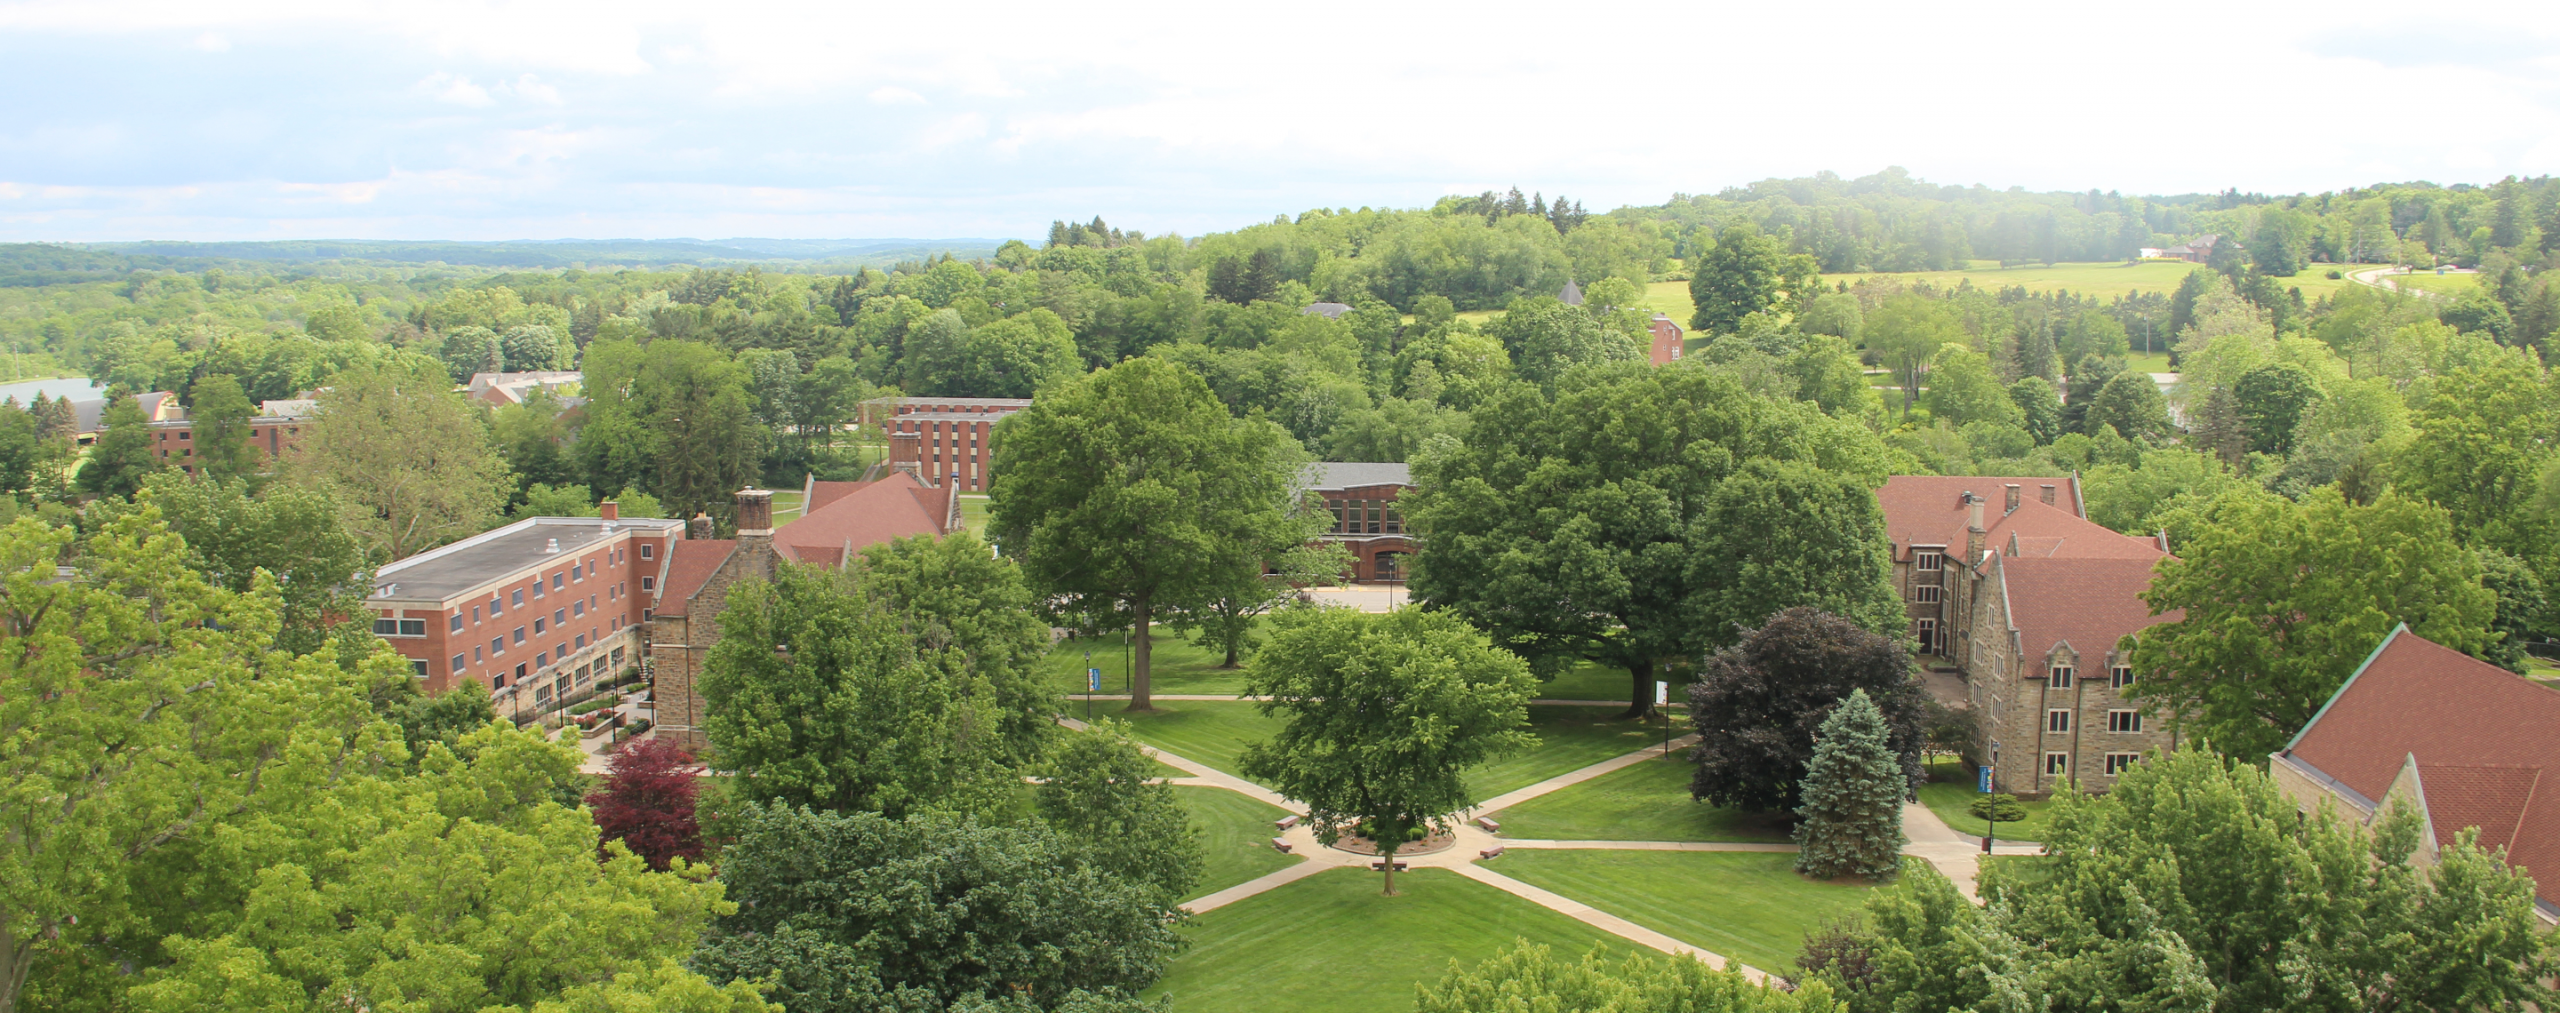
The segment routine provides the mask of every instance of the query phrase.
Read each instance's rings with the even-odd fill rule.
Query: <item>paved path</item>
[[[1653,746],[1581,768],[1484,801],[1475,808],[1479,811],[1493,813],[1536,797],[1616,771],[1645,760],[1659,758],[1665,752],[1662,746]],[[1671,740],[1670,748],[1676,750],[1696,743],[1698,736],[1690,735]]]
[[[1770,976],[1764,971],[1686,943],[1563,896],[1494,872],[1481,865],[1467,864],[1453,868],[1459,875],[1495,887],[1613,934],[1668,954],[1693,956],[1721,969],[1737,970],[1755,983],[1766,984]]]
[[[2422,299],[2433,301],[2443,301],[2448,298],[2443,294],[2411,286],[2404,286],[2390,279],[2392,275],[2405,276],[2420,273],[2435,273],[2401,271],[2394,267],[2384,266],[2347,272],[2347,278],[2355,283],[2416,296]],[[2475,270],[2451,270],[2446,274],[2477,274]]]

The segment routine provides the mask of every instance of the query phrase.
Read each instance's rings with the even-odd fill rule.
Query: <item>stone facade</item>
[[[670,592],[650,618],[650,652],[659,736],[699,754],[710,746],[703,730],[705,714],[697,682],[708,654],[719,638],[718,619],[734,586],[747,579],[772,580],[781,561],[775,549],[770,490],[748,489],[737,495],[738,536],[735,540],[689,539],[675,546],[660,582]],[[708,518],[696,518],[696,535],[708,536]]]
[[[2111,638],[2081,646],[2061,639],[2037,646],[2017,624],[2006,580],[2015,558],[1993,552],[1967,582],[1976,585],[1966,676],[1972,705],[1982,724],[1983,738],[1973,760],[1992,769],[1994,789],[2032,798],[2047,796],[2064,781],[2074,781],[2082,791],[2103,791],[2147,750],[2174,748],[2168,725],[2124,694],[2135,683],[2129,648]],[[2122,570],[2122,560],[2102,564]]]

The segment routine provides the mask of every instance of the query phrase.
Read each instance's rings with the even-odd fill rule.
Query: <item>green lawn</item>
[[[771,503],[773,515],[777,523],[788,523],[788,519],[796,519],[802,514],[804,506],[804,491],[794,490],[774,490]]]
[[[1529,708],[1532,730],[1543,740],[1538,747],[1469,772],[1467,784],[1479,799],[1521,788],[1662,741],[1661,721],[1629,721],[1616,718],[1614,708],[1533,706]],[[1676,726],[1671,731],[1676,736],[1682,730]]]
[[[1666,281],[1647,284],[1645,291],[1645,308],[1663,313],[1684,329],[1688,328],[1695,308],[1689,290],[1689,283],[1685,281]]]
[[[1173,789],[1200,831],[1206,859],[1201,879],[1190,897],[1198,897],[1245,882],[1301,861],[1305,858],[1283,854],[1270,847],[1269,840],[1276,833],[1271,822],[1286,815],[1285,811],[1227,789],[1178,785]]]
[[[2407,274],[2385,274],[2379,279],[2401,286],[2449,296],[2459,295],[2478,288],[2480,275],[2476,274],[2454,274],[2438,275],[2430,272]]]
[[[1677,749],[1668,760],[1650,760],[1524,802],[1492,815],[1501,823],[1503,836],[1526,839],[1583,840],[1784,842],[1789,839],[1783,820],[1694,802],[1688,791],[1693,767]]]
[[[1605,701],[1623,705],[1628,701],[1632,686],[1631,677],[1625,669],[1585,661],[1577,663],[1539,686],[1535,694],[1537,699],[1551,699]],[[1685,696],[1681,684],[1675,684],[1670,692],[1673,706],[1685,705]]]
[[[990,499],[987,495],[973,494],[961,494],[959,498],[963,524],[966,529],[975,532],[984,533]]]
[[[1967,809],[1978,795],[1973,775],[1953,760],[1937,760],[1930,764],[1930,781],[1920,790],[1920,801],[1957,832],[1978,837],[1986,831],[1987,823],[1971,816]],[[1997,840],[2035,842],[2043,839],[2048,820],[2049,801],[2021,801],[2029,816],[2024,821],[2004,822],[1999,826]]]
[[[1237,757],[1249,743],[1267,740],[1280,729],[1280,721],[1259,715],[1256,703],[1240,701],[1179,701],[1159,704],[1157,713],[1142,715],[1114,714],[1131,722],[1134,736],[1145,743],[1226,772],[1235,773]]]
[[[1513,850],[1491,863],[1492,870],[1545,888],[1677,939],[1776,973],[1791,969],[1805,934],[1858,907],[1866,893],[1866,885],[1810,882],[1791,870],[1795,855],[1781,853]]]
[[[1948,289],[1967,279],[1978,289],[2022,287],[2035,292],[2065,290],[2104,299],[2140,291],[2165,293],[2174,290],[2189,271],[2204,269],[2203,265],[2173,261],[2087,263],[2035,264],[2005,268],[1984,260],[1967,269],[1935,272],[1823,274],[1826,286],[1845,281],[1853,285],[1865,278],[1882,278],[1913,285],[1925,283]],[[2372,265],[2312,264],[2289,278],[2276,279],[2284,288],[2301,287],[2305,300],[2313,300],[2354,283],[2325,277],[2330,269],[2345,271]]]
[[[1241,694],[1245,687],[1245,669],[1219,669],[1224,655],[1199,647],[1176,632],[1159,627],[1153,633],[1151,689],[1154,693],[1181,694]],[[1134,664],[1134,649],[1124,650],[1122,635],[1114,633],[1094,638],[1062,640],[1042,662],[1044,670],[1061,693],[1079,697],[1087,688],[1087,651],[1091,654],[1090,667],[1101,669],[1102,693],[1126,694],[1129,686],[1128,666]]]
[[[1326,872],[1200,915],[1183,928],[1194,944],[1145,997],[1167,996],[1182,1013],[1391,1013],[1411,1008],[1417,981],[1438,982],[1452,960],[1473,965],[1523,938],[1553,947],[1561,957],[1575,958],[1603,940],[1622,953],[1626,942],[1504,892],[1441,870],[1420,870],[1398,876],[1399,897],[1379,896],[1380,875],[1356,868]]]

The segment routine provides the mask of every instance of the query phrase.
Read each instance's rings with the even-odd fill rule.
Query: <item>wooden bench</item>
[[[1301,821],[1302,817],[1294,814],[1274,821],[1274,826],[1284,832],[1293,828]]]
[[[1481,828],[1488,832],[1498,833],[1500,829],[1500,823],[1488,817],[1479,817],[1475,821]]]
[[[1387,863],[1383,861],[1371,862],[1370,867],[1375,871],[1386,871]],[[1406,871],[1408,867],[1408,863],[1402,861],[1394,862],[1394,870],[1399,872]]]
[[[1292,853],[1294,846],[1283,838],[1276,837],[1271,839],[1272,846],[1279,852],[1285,854]]]
[[[1501,846],[1497,846],[1489,849],[1479,850],[1480,860],[1489,860],[1497,857],[1503,854],[1505,849]]]

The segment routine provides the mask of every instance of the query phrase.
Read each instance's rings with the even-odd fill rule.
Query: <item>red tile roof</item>
[[[816,483],[816,487],[850,486],[832,494],[813,488],[811,500],[821,503],[775,531],[775,548],[784,558],[806,564],[838,566],[849,552],[904,537],[948,534],[952,488],[926,486],[909,473],[895,472],[879,480],[862,483]]]
[[[2431,824],[2439,842],[2449,842],[2464,827],[2479,826],[2484,847],[2507,846],[2509,862],[2528,871],[2544,870],[2539,896],[2560,896],[2560,784],[2541,784],[2560,768],[2560,692],[2417,636],[2403,627],[2396,629],[2286,748],[2283,755],[2312,766],[2373,802],[2383,798],[2405,764],[2414,757]]]
[[[1906,558],[1912,544],[1952,546],[1960,556],[1964,543],[1969,511],[1962,498],[1968,490],[1984,500],[1987,527],[2005,511],[2005,485],[2020,484],[2022,503],[2040,503],[2041,485],[2056,485],[2056,509],[2076,517],[2082,512],[2076,478],[2032,477],[1892,476],[1877,493],[1897,559]]]
[[[807,500],[803,507],[803,515],[814,512],[855,491],[871,483],[859,481],[821,481],[811,480],[808,484]]]
[[[2164,555],[2154,540],[2124,535],[2033,499],[2025,499],[2017,511],[1990,521],[1984,547],[2010,555],[2052,558],[2156,559]],[[1986,510],[1987,518],[1997,512],[1996,506]]]
[[[2023,657],[2031,667],[2058,644],[2068,643],[2083,659],[2084,668],[2114,648],[2123,636],[2183,616],[2179,610],[2155,617],[2139,596],[2150,585],[2153,564],[2164,555],[2153,550],[2150,557],[2054,558],[2005,555],[1998,560],[1999,577],[2005,588],[2011,625],[2016,629]]]
[[[653,613],[663,615],[686,615],[690,599],[728,557],[738,543],[734,540],[679,539],[670,543],[667,558],[659,582],[657,603]]]

